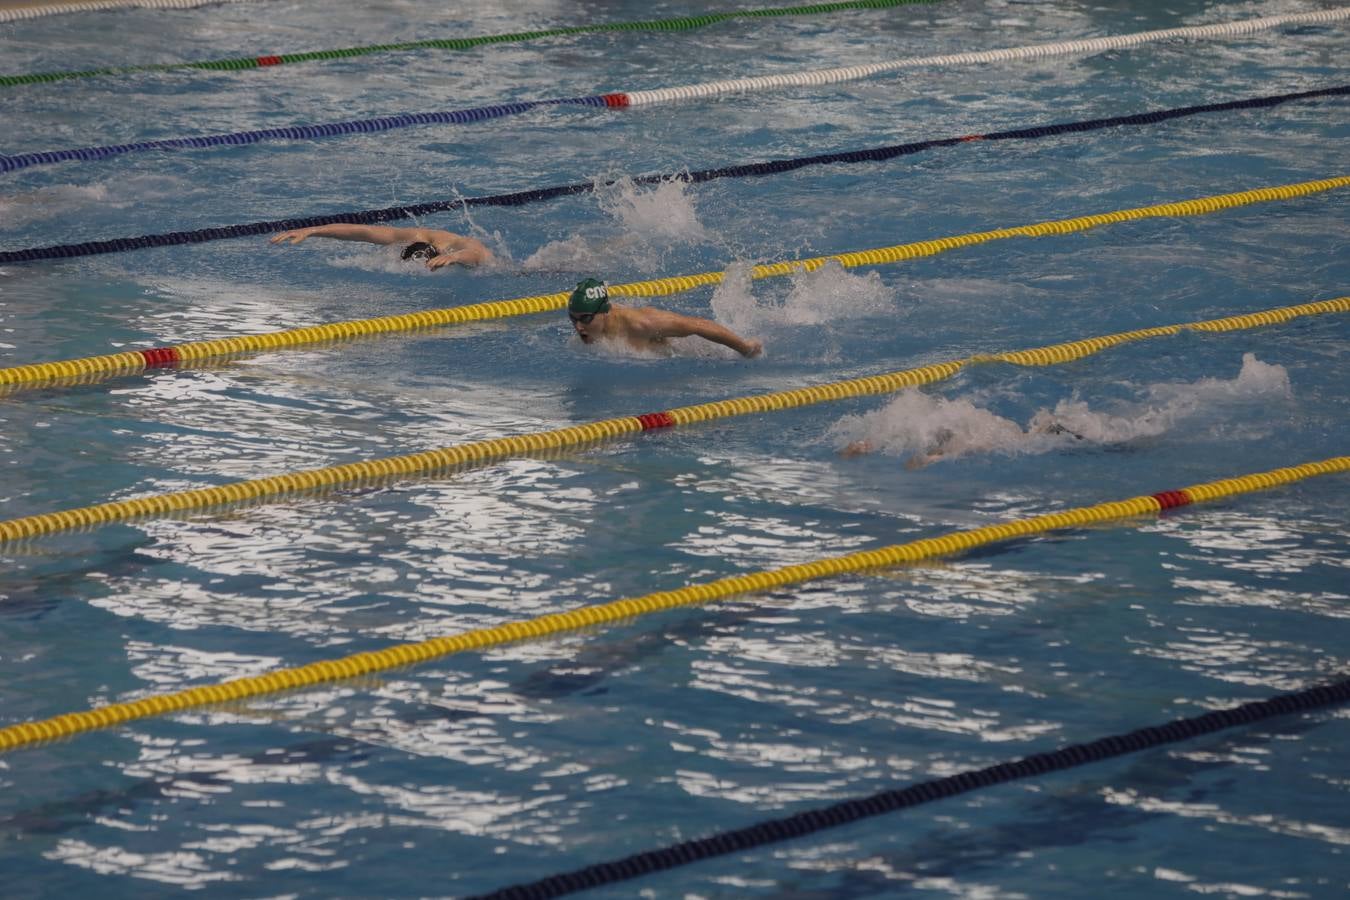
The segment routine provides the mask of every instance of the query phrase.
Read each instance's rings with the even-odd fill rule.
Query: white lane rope
[[[140,8],[163,9],[184,9],[238,2],[256,2],[256,0],[87,0],[83,2],[34,3],[34,5],[0,10],[0,23],[37,18],[45,16],[82,12],[97,12],[117,9]]]
[[[680,87],[625,92],[629,107],[801,85],[820,85],[848,81],[909,68],[952,66],[1073,55],[1087,55],[1167,40],[1195,40],[1246,35],[1289,25],[1339,22],[1350,18],[1350,6],[1315,12],[1283,15],[1209,25],[1181,27],[1104,37],[1031,45],[1020,47],[901,59],[863,65],[711,82]]]

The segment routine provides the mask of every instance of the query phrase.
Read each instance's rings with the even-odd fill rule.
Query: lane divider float
[[[641,107],[709,97],[730,93],[744,93],[795,86],[817,86],[845,82],[917,67],[944,66],[1044,58],[1065,55],[1087,55],[1165,40],[1198,39],[1247,35],[1288,25],[1330,24],[1350,18],[1350,7],[1278,16],[1202,26],[1193,26],[1092,39],[1075,40],[996,50],[901,59],[867,65],[728,80],[646,91],[617,91],[585,96],[502,103],[458,110],[393,115],[371,119],[289,126],[191,137],[185,137],[0,156],[0,173],[68,161],[93,161],[136,152],[250,145],[267,141],[312,139],[353,134],[367,134],[422,125],[463,124],[485,121],[552,106],[579,106],[610,108]]]
[[[418,331],[463,323],[561,310],[566,304],[568,292],[555,293],[289,329],[282,331],[120,352],[112,354],[0,368],[0,392],[70,382],[87,383],[94,377],[133,374],[147,369],[191,365],[250,354],[374,336]],[[750,273],[753,280],[813,271],[832,261],[846,268],[890,264],[1002,239],[1072,234],[1107,225],[1144,219],[1199,215],[1265,202],[1294,199],[1350,186],[1350,175],[1181,201],[1009,228],[1002,228],[892,246],[755,266]],[[609,286],[610,295],[629,297],[664,296],[722,283],[724,272],[709,272]]]
[[[28,5],[22,5],[0,10],[0,23],[4,23],[61,14],[96,12],[137,8],[160,9],[190,9],[241,2],[256,2],[256,0],[84,0],[80,2],[54,2],[44,0]]]
[[[189,69],[217,71],[231,71],[348,58],[388,52],[427,50],[468,50],[486,46],[590,33],[646,31],[676,32],[696,29],[741,18],[760,18],[823,14],[855,10],[881,10],[904,6],[934,3],[938,0],[845,0],[837,2],[798,6],[707,13],[702,15],[654,20],[609,23],[553,28],[514,33],[369,45],[331,50],[250,56],[207,61],[132,65],[72,71],[62,71],[0,76],[0,87],[25,85],[80,78]],[[211,0],[195,0],[196,6]],[[0,22],[5,21],[4,12],[0,12]]]
[[[631,177],[634,185],[650,185],[668,182],[703,183],[719,179],[778,175],[811,166],[837,164],[870,164],[935,149],[1009,140],[1032,140],[1064,135],[1074,135],[1117,127],[1152,125],[1194,115],[1273,107],[1285,103],[1350,95],[1350,86],[1337,86],[1292,93],[1257,97],[1110,117],[916,141],[902,144],[675,173]],[[338,223],[359,224],[380,224],[473,207],[511,207],[596,191],[596,180],[493,195],[433,201],[418,204],[204,228],[111,239],[0,251],[0,264],[60,259],[274,234],[278,232]],[[616,182],[609,180],[601,183],[608,187]]]
[[[430,639],[405,643],[382,649],[148,697],[0,728],[0,752],[108,727],[135,720],[334,682],[412,665],[456,653],[483,649],[622,621],[665,610],[702,604],[750,592],[764,592],[809,581],[877,570],[958,554],[973,548],[1048,532],[1161,513],[1166,509],[1269,489],[1309,478],[1350,471],[1350,456],[1339,457],[1086,507],[1081,507],[780,568],[728,577],[717,580]]]
[[[976,790],[1086,765],[1269,719],[1350,702],[1350,678],[1341,680],[1201,714],[1032,755],[831,804],[643,852],[475,895],[465,896],[461,900],[548,900],[583,890],[591,890],[724,855],[735,854]]]
[[[555,429],[467,443],[423,452],[300,471],[191,490],[177,491],[0,521],[0,543],[133,520],[185,513],[226,505],[271,502],[285,496],[359,484],[368,485],[498,461],[505,458],[578,447],[612,438],[735,416],[763,413],[870,395],[890,393],[950,378],[968,365],[1000,362],[1027,367],[1063,364],[1123,344],[1192,330],[1218,333],[1281,323],[1300,317],[1350,312],[1350,296],[1335,299],[1192,323],[1148,328],[1024,350],[982,355],[905,370],[753,396],[727,399],[647,414],[626,416]]]
[[[624,106],[637,107],[704,98],[732,93],[745,93],[799,86],[815,86],[850,81],[914,68],[943,67],[1036,59],[1070,55],[1086,56],[1164,41],[1238,37],[1290,25],[1330,24],[1350,19],[1350,6],[1305,13],[1272,16],[1231,22],[1147,31],[1121,35],[1044,43],[1019,47],[928,56],[822,70],[727,80],[651,90],[622,92]]]

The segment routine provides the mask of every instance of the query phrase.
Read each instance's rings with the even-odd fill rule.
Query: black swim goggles
[[[405,261],[410,259],[423,261],[432,259],[440,254],[433,244],[425,242],[415,242],[405,247],[401,254],[401,259]]]
[[[574,323],[578,323],[586,325],[591,324],[596,314],[597,313],[592,313],[576,314],[569,312],[569,319]]]

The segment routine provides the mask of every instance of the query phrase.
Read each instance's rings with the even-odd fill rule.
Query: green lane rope
[[[888,9],[901,6],[934,3],[938,0],[845,0],[841,2],[726,12],[667,19],[564,27],[505,34],[372,45],[332,50],[266,55],[197,62],[135,65],[82,70],[0,76],[0,87],[26,85],[80,78],[185,69],[228,71],[267,67],[276,65],[351,58],[378,53],[435,49],[440,50],[467,50],[490,45],[588,33],[639,31],[657,31],[672,32],[696,29],[740,18],[760,18],[826,14],[840,11]]]

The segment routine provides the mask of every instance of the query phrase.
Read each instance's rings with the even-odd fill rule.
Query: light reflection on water
[[[1256,574],[1295,573],[1317,566],[1327,566],[1344,569],[1350,566],[1350,537],[1334,524],[1258,515],[1238,510],[1211,511],[1183,522],[1161,521],[1154,529],[1188,545],[1193,551],[1174,554],[1178,559],[1216,564],[1226,569]]]
[[[1135,641],[1134,653],[1141,656],[1150,656],[1175,662],[1184,670],[1203,673],[1222,681],[1283,691],[1297,690],[1308,683],[1310,675],[1332,676],[1344,670],[1346,660],[1332,654],[1330,647],[1262,639],[1250,634],[1214,631],[1206,628],[1182,627],[1178,639],[1158,642]],[[1311,673],[1308,660],[1313,660]]]
[[[117,875],[134,877],[192,889],[204,887],[212,883],[242,880],[241,876],[211,866],[203,854],[177,851],[148,853],[138,853],[116,847],[98,847],[85,841],[73,839],[61,839],[54,849],[43,854],[45,858],[86,868],[101,875]],[[232,852],[251,846],[255,846],[263,840],[261,835],[257,841],[241,842],[235,839],[228,842]]]
[[[146,882],[238,896],[470,893],[762,818],[1305,686],[1343,671],[1348,603],[1344,478],[1002,545],[958,558],[784,588],[307,690],[147,721],[0,758],[0,865],[38,892],[140,897]],[[562,317],[530,317],[306,349],[0,399],[0,497],[18,514],[287,472],[920,365],[967,355],[1319,299],[1347,278],[1341,197],[954,252],[897,266],[751,283],[733,274],[753,264],[1321,177],[1339,164],[1339,101],[1017,146],[975,143],[890,164],[639,192],[630,185],[566,202],[429,217],[425,224],[486,235],[517,262],[480,272],[410,273],[387,250],[332,243],[273,248],[262,238],[0,271],[0,357],[9,365],[561,290],[587,274],[618,280],[733,267],[727,283],[655,303],[745,326],[769,339],[765,358],[748,362],[688,339],[671,358],[595,353],[569,337]],[[1146,442],[1011,455],[975,453],[912,473],[884,454],[844,460],[828,439],[833,423],[886,407],[884,396],[658,432],[561,453],[0,548],[0,719],[20,720],[943,533],[1343,453],[1344,322],[1333,317],[1233,335],[1187,335],[1046,369],[983,366],[924,390],[1019,424],[1064,402],[1104,411],[1143,402],[1147,387],[1228,381],[1247,353],[1289,375],[1283,405],[1189,403],[1185,421]],[[6,247],[325,212],[852,148],[1300,89],[1320,84],[1345,39],[1334,27],[1096,57],[946,71],[611,116],[570,109],[457,129],[141,157],[22,173],[0,193]],[[1129,762],[980,794],[729,863],[661,875],[642,886],[673,896],[870,896],[910,890],[964,897],[1207,894],[1331,896],[1346,831],[1345,711],[1289,719]],[[134,132],[150,109],[163,132],[257,126],[258,115],[320,121],[521,96],[664,84],[677,58],[689,81],[836,65],[840,56],[903,55],[1242,17],[1250,5],[1096,6],[999,2],[955,14],[951,5],[720,25],[693,35],[628,33],[308,69],[155,77],[49,86],[15,94],[10,142],[75,145],[90,134]],[[118,63],[122,48],[200,50],[329,36],[423,38],[438,13],[403,3],[294,11],[275,21],[231,10],[105,19],[11,26],[0,37],[14,68],[65,68],[69,52]],[[534,2],[471,8],[454,28],[484,34],[572,21],[576,7]],[[651,10],[626,3],[606,14],[643,19]]]
[[[1184,604],[1240,607],[1257,607],[1294,613],[1310,613],[1331,618],[1344,618],[1350,615],[1350,594],[1330,592],[1303,593],[1254,587],[1227,580],[1215,579],[1207,580],[1179,578],[1174,580],[1177,587],[1187,590],[1191,595],[1177,602]]]
[[[1201,819],[1216,823],[1263,830],[1275,834],[1305,838],[1337,845],[1350,844],[1350,829],[1312,822],[1302,822],[1268,814],[1241,815],[1226,811],[1216,804],[1198,804],[1169,801],[1142,795],[1134,790],[1104,792],[1105,799],[1110,803],[1133,807],[1148,812],[1160,812],[1179,817]]]

